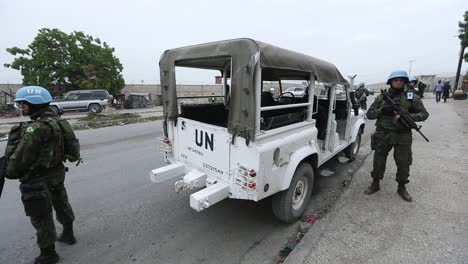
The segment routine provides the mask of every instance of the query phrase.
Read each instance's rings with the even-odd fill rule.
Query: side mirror
[[[354,73],[349,74],[347,75],[349,79],[353,79],[358,75]]]

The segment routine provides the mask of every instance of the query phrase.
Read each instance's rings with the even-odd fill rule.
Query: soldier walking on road
[[[24,113],[30,116],[31,121],[22,123],[18,126],[13,127],[10,132],[5,154],[7,158],[7,176],[11,179],[19,179],[21,196],[26,215],[30,217],[31,222],[37,233],[37,243],[42,253],[34,260],[34,264],[47,264],[59,262],[59,257],[55,250],[55,240],[72,245],[76,242],[73,231],[74,214],[69,202],[64,183],[66,168],[63,163],[67,157],[65,149],[67,148],[66,141],[67,134],[63,124],[67,121],[61,119],[48,107],[52,97],[47,90],[38,86],[29,86],[21,88],[17,91],[15,100],[20,106]],[[57,221],[63,225],[63,233],[57,238],[52,209],[55,209]],[[74,131],[69,126],[68,135]],[[79,143],[75,138],[77,146],[79,154]]]
[[[388,154],[393,147],[394,151],[394,159],[397,167],[396,178],[398,185],[397,193],[406,201],[411,202],[412,198],[406,189],[405,185],[409,183],[408,177],[409,177],[410,166],[412,163],[412,152],[411,148],[412,142],[412,133],[411,129],[401,125],[399,120],[400,116],[396,114],[393,107],[388,101],[384,99],[384,95],[380,94],[375,100],[367,112],[368,119],[377,119],[376,124],[376,130],[371,137],[371,149],[375,150],[373,161],[373,169],[371,173],[373,180],[372,184],[364,192],[370,195],[380,190],[379,182],[384,176]],[[426,120],[429,115],[424,106],[421,99],[416,95],[410,95],[403,91],[404,85],[409,81],[406,71],[398,70],[392,72],[388,78],[387,84],[391,86],[387,93],[393,100],[401,105],[405,112],[409,113],[410,117],[416,122]]]

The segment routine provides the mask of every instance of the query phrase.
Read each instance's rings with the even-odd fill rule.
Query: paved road
[[[82,144],[82,154],[86,162],[78,167],[69,164],[70,171],[67,175],[66,182],[71,203],[76,213],[76,231],[78,242],[75,246],[57,245],[58,251],[62,258],[62,263],[266,263],[274,263],[278,261],[278,253],[296,233],[297,225],[286,225],[276,220],[270,210],[269,199],[258,203],[235,200],[226,200],[201,213],[194,212],[189,206],[189,193],[177,194],[173,192],[173,180],[155,186],[149,180],[148,173],[151,169],[165,165],[157,152],[156,140],[161,130],[161,122],[149,122],[139,124],[82,131],[77,132]],[[24,216],[17,182],[8,180],[0,204],[0,264],[29,263],[38,252],[35,243],[35,234],[28,218]],[[307,212],[311,212],[333,201],[339,195],[342,181],[349,178],[349,169],[355,169],[357,163],[339,164],[335,159],[325,165],[330,169],[339,168],[333,177],[323,177],[318,194],[314,196]],[[0,153],[4,152],[5,142],[1,142]],[[363,144],[367,144],[369,136],[365,133]]]

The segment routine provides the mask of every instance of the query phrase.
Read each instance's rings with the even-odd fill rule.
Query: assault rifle
[[[396,114],[400,116],[399,120],[405,127],[409,128],[414,129],[428,142],[429,142],[429,140],[420,130],[422,126],[418,126],[408,113],[407,113],[402,109],[400,104],[396,103],[388,94],[384,92],[383,95],[384,99],[388,101],[392,106]]]

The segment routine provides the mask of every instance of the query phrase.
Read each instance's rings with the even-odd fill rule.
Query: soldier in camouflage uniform
[[[372,134],[371,141],[371,148],[375,150],[373,161],[373,169],[371,173],[373,180],[372,184],[366,189],[365,193],[370,195],[380,190],[379,182],[383,177],[385,172],[387,156],[391,149],[394,148],[394,159],[397,167],[396,180],[398,183],[398,194],[406,201],[411,202],[412,198],[406,189],[405,185],[409,182],[408,178],[411,164],[412,164],[412,152],[411,148],[412,142],[412,131],[399,123],[399,116],[395,114],[392,105],[384,99],[381,93],[375,100],[367,112],[368,119],[377,119],[376,124],[376,131]],[[387,93],[395,102],[400,103],[402,107],[411,117],[416,122],[426,120],[429,115],[424,106],[421,99],[416,95],[409,96],[403,89],[404,85],[409,81],[406,72],[399,70],[391,73],[386,83],[391,86]]]
[[[55,250],[55,240],[72,245],[76,242],[73,232],[74,213],[69,203],[64,183],[66,169],[63,163],[64,157],[63,135],[57,122],[58,118],[54,111],[49,109],[49,104],[52,98],[50,94],[46,89],[36,86],[27,86],[17,91],[15,100],[20,106],[25,114],[29,115],[32,120],[12,128],[5,153],[7,159],[7,174],[10,178],[19,179],[20,183],[21,198],[23,203],[26,215],[30,217],[31,222],[37,233],[37,242],[41,253],[33,263],[40,264],[58,263],[59,257]],[[57,238],[52,209],[55,209],[57,221],[63,225],[63,233]]]
[[[409,79],[409,83],[406,87],[405,85],[405,90],[408,94],[410,92],[417,95],[418,91],[416,91],[416,86],[418,81],[417,78],[413,77],[410,77]]]
[[[359,85],[358,89],[356,89],[355,94],[357,100],[360,104],[361,105],[361,109],[366,110],[367,108],[367,96],[369,95],[369,91],[365,87],[365,83],[361,82]]]

